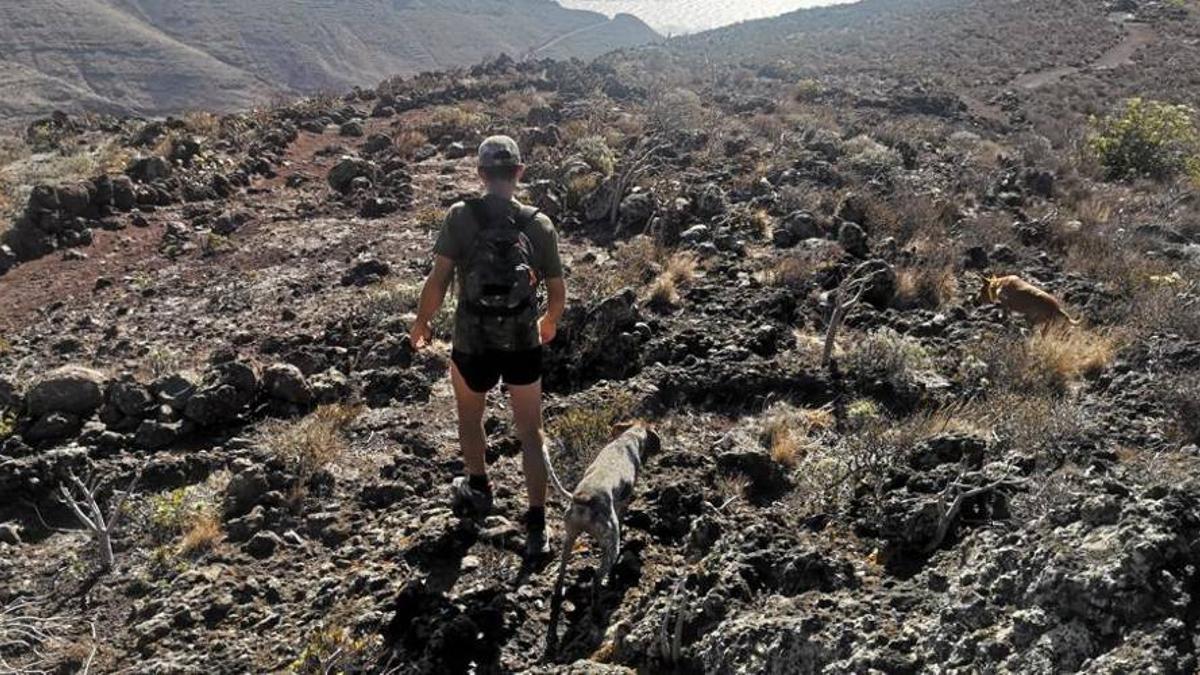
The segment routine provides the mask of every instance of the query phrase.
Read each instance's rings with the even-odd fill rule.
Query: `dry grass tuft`
[[[936,267],[923,266],[903,268],[897,271],[897,281],[896,302],[902,308],[917,308],[936,309],[952,303],[956,299],[958,291],[957,280],[951,265]]]
[[[650,238],[645,236],[638,236],[626,242],[620,243],[612,254],[612,260],[609,264],[580,266],[573,274],[572,285],[583,298],[591,300],[606,297],[625,288],[639,288],[652,281],[660,270],[666,251]]]
[[[415,130],[407,130],[396,134],[393,140],[393,146],[399,155],[407,159],[413,157],[417,151],[429,143],[428,137],[422,132]]]
[[[772,459],[786,468],[793,469],[809,454],[817,449],[818,443],[814,436],[832,429],[835,424],[833,412],[827,408],[814,409],[808,408],[798,409],[782,403],[769,411],[763,424],[762,441],[768,448]]]
[[[652,283],[648,295],[648,300],[651,305],[659,307],[673,307],[678,305],[681,301],[679,289],[688,287],[694,280],[698,261],[695,255],[690,252],[679,252],[672,256]]]
[[[206,511],[198,514],[185,532],[179,544],[179,551],[181,555],[194,555],[212,550],[223,534],[221,519],[215,512]]]
[[[1065,392],[1070,384],[1081,379],[1094,377],[1112,362],[1118,347],[1118,341],[1111,336],[1078,328],[1051,329],[1044,336],[1039,332],[1030,338],[1025,349],[1023,367],[1027,381],[1053,391]]]
[[[204,111],[192,111],[184,114],[182,118],[184,125],[189,132],[193,134],[211,137],[215,137],[219,135],[221,125],[220,118],[216,115],[210,112]]]
[[[273,424],[266,431],[265,443],[271,452],[293,470],[304,482],[339,459],[348,449],[345,432],[361,413],[361,407],[347,404],[334,404],[319,407],[311,414],[297,422]]]
[[[627,421],[631,415],[636,402],[632,394],[621,390],[616,390],[604,395],[597,404],[574,406],[549,421],[546,428],[548,441],[560,441],[565,452],[563,467],[568,475],[582,475],[582,471],[610,439],[613,425]]]

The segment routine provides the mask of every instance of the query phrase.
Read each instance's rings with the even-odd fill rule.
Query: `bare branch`
[[[99,480],[93,480],[91,485],[85,483],[73,473],[68,473],[68,477],[75,490],[70,489],[61,483],[59,487],[63,503],[69,507],[79,521],[92,535],[99,550],[100,565],[102,572],[113,568],[114,558],[112,547],[112,536],[120,520],[124,504],[140,479],[140,471],[134,478],[126,492],[114,502],[112,510],[107,518],[96,498],[99,484]]]

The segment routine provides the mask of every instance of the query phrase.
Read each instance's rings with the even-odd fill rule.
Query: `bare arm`
[[[547,344],[553,340],[557,331],[557,326],[565,310],[567,298],[567,289],[564,278],[559,277],[546,280],[547,294],[547,310],[539,322],[539,332],[542,344]]]
[[[454,261],[445,256],[437,255],[434,262],[434,266],[424,284],[418,305],[416,318],[410,332],[410,341],[414,349],[421,349],[432,339],[431,321],[443,303],[454,273]]]

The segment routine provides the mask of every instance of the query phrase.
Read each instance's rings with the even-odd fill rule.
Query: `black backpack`
[[[464,276],[462,299],[467,309],[476,313],[493,316],[511,316],[521,313],[535,303],[539,278],[533,264],[533,246],[524,229],[533,222],[540,211],[527,207],[506,218],[490,218],[483,200],[477,199],[466,202],[479,228],[463,269]]]

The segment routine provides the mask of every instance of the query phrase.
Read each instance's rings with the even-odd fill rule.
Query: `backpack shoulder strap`
[[[489,216],[483,199],[476,198],[467,200],[464,203],[467,207],[480,230],[488,229],[492,225],[492,220]]]
[[[532,206],[521,206],[518,212],[516,220],[518,224],[523,227],[527,226],[535,222],[537,217],[541,214],[541,210]]]

